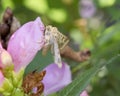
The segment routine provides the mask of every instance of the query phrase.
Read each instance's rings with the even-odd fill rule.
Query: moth
[[[51,50],[54,55],[54,61],[57,65],[58,63],[58,67],[62,67],[62,63],[60,54],[60,50],[61,50],[68,44],[69,40],[66,36],[59,32],[57,28],[55,27],[53,27],[49,25],[50,26],[46,26],[45,35],[45,46],[43,48],[43,54],[47,54],[46,53],[49,48],[51,48]]]
[[[44,84],[40,81],[42,81],[46,73],[46,71],[38,72],[34,71],[25,76],[25,78],[23,80],[22,86],[23,90],[25,93],[30,95],[31,96],[39,96],[43,93],[44,89]],[[34,88],[38,88],[37,89],[35,93],[33,92],[32,92]]]

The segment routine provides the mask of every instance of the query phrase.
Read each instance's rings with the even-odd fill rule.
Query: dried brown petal
[[[13,18],[10,29],[10,34],[12,35],[15,31],[19,29],[21,25],[20,24],[20,23],[17,18],[13,16]]]
[[[8,7],[5,11],[3,17],[3,22],[10,25],[12,21],[13,14],[12,10]]]
[[[9,28],[7,24],[0,24],[0,31],[1,39],[6,39],[4,38],[8,35],[9,31]]]
[[[10,33],[6,36],[5,40],[6,48],[8,44],[8,42],[13,33],[20,28],[20,22],[16,19],[18,18],[14,17],[13,18],[9,32]]]
[[[20,22],[16,19],[17,18],[13,16],[13,14],[12,10],[8,7],[5,11],[3,16],[2,23],[1,25],[0,23],[0,38],[2,42],[3,48],[7,49],[8,42],[12,34],[19,28],[20,28]]]
[[[29,74],[26,76],[25,77],[23,80],[23,82],[22,86],[25,93],[29,94],[32,90],[33,88],[37,87],[37,92],[35,93],[33,93],[29,96],[40,96],[35,94],[42,94],[43,90],[44,90],[44,86],[42,82],[40,81],[42,81],[44,76],[45,76],[46,72],[47,71],[41,71],[43,72],[33,72]]]

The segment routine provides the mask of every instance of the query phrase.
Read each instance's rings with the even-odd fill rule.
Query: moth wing
[[[62,63],[60,53],[59,47],[56,39],[54,37],[54,43],[53,41],[54,47],[53,45],[54,49],[53,48],[54,52],[54,62],[57,64],[59,65],[57,66],[61,68],[62,67]]]

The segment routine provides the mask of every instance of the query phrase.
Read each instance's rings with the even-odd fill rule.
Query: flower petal
[[[83,91],[80,95],[81,96],[88,96],[88,95],[87,91]]]
[[[12,59],[9,53],[4,49],[3,48],[0,42],[0,68],[3,68],[9,65],[12,65],[13,64]]]
[[[1,42],[0,43],[0,57],[2,57],[1,56],[3,48]],[[0,58],[0,68],[4,67],[3,66],[1,59],[2,58]]]
[[[20,71],[18,70],[22,67],[26,67],[32,60],[35,56],[38,51],[43,47],[44,43],[44,26],[40,18],[39,17],[34,21],[32,21],[25,24],[12,35],[9,41],[7,51],[8,49],[8,51],[11,55],[13,59],[13,61],[15,65],[15,71]]]
[[[4,79],[4,77],[1,71],[0,72],[0,88],[2,86]]]
[[[90,17],[94,16],[95,12],[96,12],[96,8],[92,0],[80,0],[79,11],[79,12],[81,16],[81,17],[86,18],[92,18]]]
[[[43,80],[44,86],[45,86],[44,93],[46,95],[53,93],[58,91],[67,85],[71,82],[71,72],[69,66],[65,63],[63,63],[62,68],[60,68],[55,64],[51,64],[47,67],[45,68],[46,72],[46,74]]]

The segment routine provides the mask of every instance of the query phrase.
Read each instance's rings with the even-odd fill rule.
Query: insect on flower
[[[48,49],[51,48],[51,50],[54,55],[54,61],[57,65],[58,64],[59,67],[62,67],[61,57],[60,54],[60,50],[61,50],[67,45],[69,41],[67,37],[61,33],[60,33],[56,27],[53,27],[49,25],[50,26],[46,26],[45,35],[45,45],[43,49],[43,55],[45,55]]]
[[[33,71],[33,72],[25,76],[24,80],[23,78],[23,83],[22,84],[23,90],[26,94],[30,94],[30,96],[38,96],[42,94],[44,90],[44,84],[40,81],[42,81],[44,76],[45,76],[46,72],[46,71],[39,72]],[[32,92],[34,88],[37,88],[37,91],[36,92]]]

